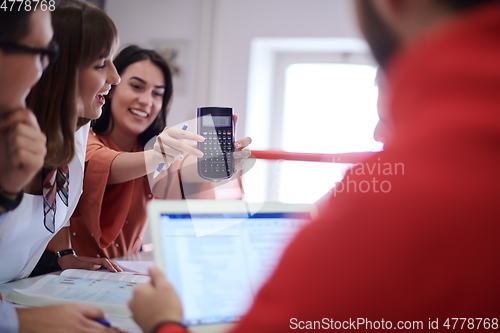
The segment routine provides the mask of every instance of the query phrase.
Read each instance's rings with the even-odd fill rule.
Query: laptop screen
[[[285,247],[300,228],[311,219],[310,213],[303,212],[285,213],[271,212],[251,215],[236,213],[214,214],[161,214],[159,228],[163,257],[163,266],[167,276],[179,294],[184,307],[185,325],[192,325],[238,321],[248,308],[260,287],[276,266]]]

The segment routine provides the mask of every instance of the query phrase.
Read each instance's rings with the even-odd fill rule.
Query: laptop
[[[203,200],[190,200],[174,201],[152,200],[148,206],[148,214],[154,249],[155,264],[162,269],[179,294],[184,310],[184,322],[192,332],[201,333],[224,332],[241,319],[252,303],[259,289],[276,267],[286,246],[300,229],[311,220],[314,206],[279,203],[248,203],[241,201]]]

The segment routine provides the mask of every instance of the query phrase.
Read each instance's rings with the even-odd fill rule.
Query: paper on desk
[[[14,288],[7,296],[7,300],[18,304],[32,306],[40,306],[71,303],[79,303],[84,305],[88,305],[100,308],[106,313],[120,317],[130,317],[131,313],[127,306],[128,301],[132,298],[133,289],[137,284],[149,281],[149,277],[143,274],[130,272],[112,273],[101,271],[92,271],[84,270],[70,269],[62,272],[61,275],[47,275],[26,288],[20,289]]]
[[[143,274],[149,274],[148,269],[150,267],[154,265],[154,261],[113,261],[117,264],[125,271],[130,272],[135,272]]]

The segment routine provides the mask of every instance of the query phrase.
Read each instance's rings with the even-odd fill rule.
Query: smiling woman
[[[56,167],[66,165],[70,162],[75,153],[74,136],[76,129],[75,124],[83,124],[78,118],[96,119],[100,114],[102,105],[97,105],[95,97],[100,91],[109,90],[111,85],[119,83],[119,77],[113,65],[111,58],[117,46],[118,33],[114,24],[108,16],[95,6],[80,1],[62,1],[53,14],[54,38],[60,45],[60,55],[56,64],[41,79],[39,83],[28,97],[27,102],[36,114],[42,130],[47,136],[47,149],[46,166]]]
[[[111,60],[111,55],[107,56],[102,56],[98,59],[88,66],[84,67],[79,70],[78,80],[79,92],[79,98],[82,104],[79,110],[79,116],[88,120],[97,119],[101,114],[101,109],[105,103],[105,99],[104,95],[107,95],[111,88],[111,84],[116,84],[121,81]]]
[[[150,60],[143,60],[132,64],[126,68],[122,75],[125,84],[117,86],[110,95],[111,103],[112,116],[114,120],[114,130],[110,134],[123,150],[130,150],[135,144],[135,138],[146,130],[154,122],[162,108],[164,95],[167,94],[167,99],[172,94],[169,82],[169,90],[167,93],[164,75],[161,69]],[[117,137],[119,135],[126,135],[122,138]],[[133,138],[127,140],[124,137]],[[129,141],[128,148],[126,141]]]
[[[137,138],[127,136],[114,139],[122,146],[124,140],[131,142],[139,141],[143,146],[154,136],[159,134],[166,125],[167,108],[172,96],[173,91],[170,68],[163,58],[154,51],[142,49],[132,45],[122,50],[114,60],[114,64],[122,78],[123,83],[117,86],[109,96],[109,103],[104,106],[102,116],[94,123],[92,127],[96,134],[108,134],[114,136],[122,132],[114,130],[121,109],[128,110],[131,106],[135,113],[144,109],[153,110],[157,116],[147,117],[149,126],[134,134]],[[129,147],[123,151],[129,151],[134,147]],[[135,105],[123,105],[128,103],[135,103]],[[127,93],[132,95],[126,97]]]
[[[142,244],[142,237],[146,223],[146,205],[154,196],[171,199],[183,199],[188,196],[194,199],[213,199],[212,183],[199,177],[196,171],[190,172],[182,167],[185,161],[189,164],[196,163],[196,157],[202,157],[201,151],[178,139],[184,139],[201,142],[204,138],[194,133],[172,128],[166,128],[167,107],[172,97],[172,76],[169,66],[159,54],[152,50],[142,49],[136,46],[128,46],[115,57],[114,63],[122,78],[121,83],[112,89],[103,108],[103,115],[93,124],[93,131],[88,139],[84,186],[84,191],[74,215],[71,220],[71,231],[72,243],[76,251],[85,255],[112,258],[138,252]],[[249,137],[236,142],[244,158],[251,154],[245,148],[250,142]],[[160,163],[166,163],[169,167],[154,178],[152,175]],[[144,150],[147,142],[158,135],[154,149]]]

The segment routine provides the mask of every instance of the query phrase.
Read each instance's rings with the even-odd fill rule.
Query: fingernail
[[[97,269],[101,267],[101,265],[95,265],[92,267]]]
[[[205,141],[205,137],[201,136],[198,136],[198,139],[202,141],[202,142]]]
[[[195,157],[196,156],[200,158],[203,157],[204,153],[203,155],[203,152],[199,151],[196,151],[195,153]]]
[[[235,146],[236,148],[240,148],[241,147],[241,143],[239,142],[235,142]]]

